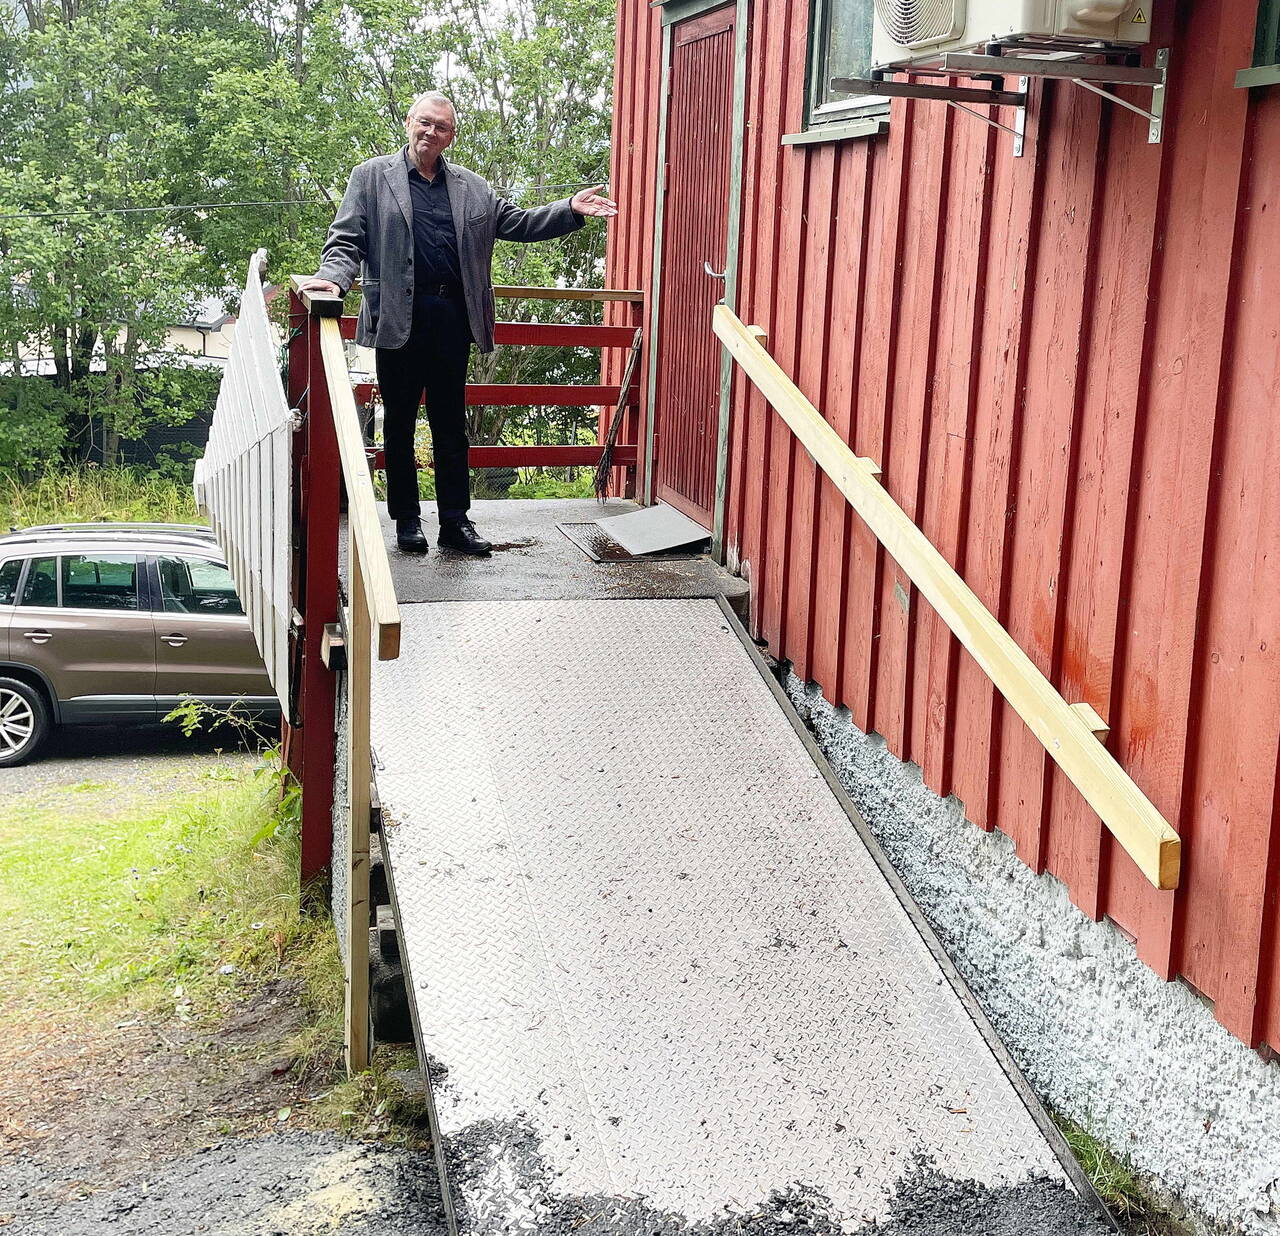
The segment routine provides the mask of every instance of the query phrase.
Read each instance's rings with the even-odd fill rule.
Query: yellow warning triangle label
[[[1147,20],[1143,11],[1140,7],[1135,12],[1131,20],[1132,24],[1146,24]]]

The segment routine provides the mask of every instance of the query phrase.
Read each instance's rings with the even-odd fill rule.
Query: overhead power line
[[[69,211],[21,212],[0,213],[0,219],[57,219],[143,213],[182,212],[225,209],[316,205],[333,207],[334,203],[326,199],[286,199],[280,200],[170,204],[154,206],[110,207]],[[518,188],[502,187],[496,191],[506,193],[517,193],[536,190],[571,189],[590,187],[603,182],[599,180],[572,183],[522,186]]]

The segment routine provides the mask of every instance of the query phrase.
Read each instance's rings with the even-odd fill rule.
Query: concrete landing
[[[423,527],[433,545],[425,558],[401,553],[395,547],[394,527],[382,509],[383,536],[391,555],[393,579],[400,604],[453,600],[676,598],[725,596],[737,606],[744,606],[749,589],[746,582],[719,567],[707,555],[683,560],[646,559],[629,562],[594,562],[556,527],[561,523],[585,522],[639,510],[635,503],[614,499],[602,504],[592,500],[493,500],[473,502],[471,516],[479,532],[496,546],[492,557],[478,560],[435,546],[437,527],[431,504],[424,503]]]

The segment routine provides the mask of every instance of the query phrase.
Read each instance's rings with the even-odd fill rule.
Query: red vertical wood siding
[[[900,756],[919,763],[930,787],[959,797],[974,824],[1007,832],[1027,864],[1057,876],[1087,915],[1114,918],[1158,974],[1184,977],[1212,1001],[1220,1022],[1247,1043],[1280,1046],[1280,334],[1273,293],[1280,270],[1280,89],[1235,90],[1234,72],[1249,63],[1257,0],[1213,0],[1158,9],[1154,46],[1172,49],[1164,143],[1148,145],[1146,121],[1063,83],[1032,82],[1025,157],[1013,159],[1008,138],[929,101],[895,101],[887,137],[787,148],[779,139],[801,125],[808,0],[754,0],[751,13],[738,314],[768,331],[770,351],[856,452],[881,463],[884,483],[1069,701],[1088,701],[1111,723],[1110,749],[1184,837],[1184,879],[1175,894],[1154,891],[900,572],[740,375],[733,385],[726,552],[752,582],[752,630]],[[649,133],[614,157],[623,208],[641,212],[615,232],[608,275],[615,285],[648,286],[657,108],[630,84],[658,74],[658,16],[641,0],[620,0],[618,133]],[[1149,92],[1127,87],[1122,93],[1141,106]]]

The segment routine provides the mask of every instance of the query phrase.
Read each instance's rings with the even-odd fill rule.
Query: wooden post
[[[370,808],[371,763],[370,759],[371,621],[355,520],[349,520],[347,542],[350,567],[350,621],[346,682],[348,736],[347,777],[348,841],[346,860],[348,869],[347,926],[347,963],[345,989],[345,1052],[348,1075],[365,1070],[369,1063]]]
[[[325,875],[332,861],[333,773],[336,755],[334,725],[336,682],[322,660],[324,626],[338,618],[339,456],[320,344],[320,321],[294,290],[291,294],[289,357],[289,401],[305,413],[296,476],[294,603],[303,620],[299,683],[296,706],[299,731],[290,735],[291,767],[302,789],[301,878],[306,885]]]

